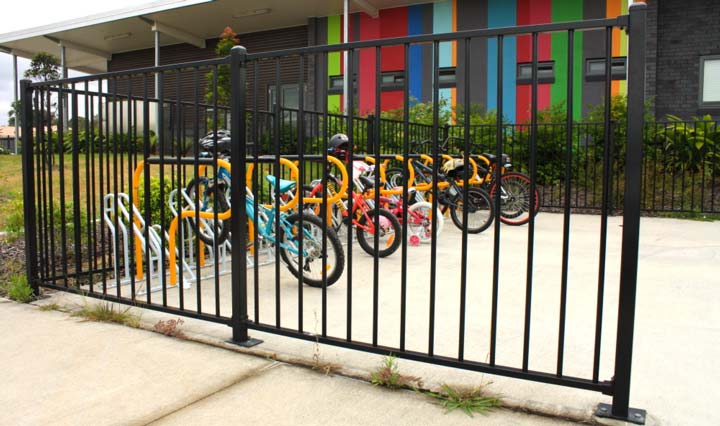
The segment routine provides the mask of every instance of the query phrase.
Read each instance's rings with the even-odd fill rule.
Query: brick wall
[[[651,79],[655,80],[654,88],[656,117],[660,119],[665,118],[668,113],[688,119],[692,117],[709,113],[720,120],[720,109],[712,110],[700,110],[699,105],[699,78],[700,56],[720,54],[720,8],[716,0],[652,0],[657,11],[657,20],[656,35],[657,39],[656,68],[653,73],[651,64],[648,68],[648,85],[651,86]],[[652,28],[650,27],[649,40],[653,38]],[[652,56],[651,49],[648,49],[648,61]]]

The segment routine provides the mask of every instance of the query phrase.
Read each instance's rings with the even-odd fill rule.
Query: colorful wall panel
[[[516,37],[506,37],[503,41],[502,61],[503,67],[503,114],[509,121],[514,122],[516,114]],[[488,0],[488,28],[511,26],[517,25],[517,6],[515,1],[499,0]],[[497,70],[498,58],[499,54],[497,40],[492,39],[488,41],[487,94],[487,110],[497,110],[497,85],[499,80]]]
[[[526,25],[548,23],[552,22],[552,13],[551,0],[517,0],[518,10],[517,25]],[[532,85],[520,84],[517,86],[516,105],[516,122],[521,123],[528,121],[530,116],[532,97]],[[517,43],[518,47],[517,64],[532,62],[532,36],[519,36]],[[540,34],[538,38],[538,62],[552,60],[551,47],[551,34]],[[551,84],[539,84],[537,92],[538,96],[538,109],[543,109],[551,106]]]
[[[350,41],[487,28],[604,18],[627,13],[629,0],[444,0],[420,5],[381,10],[378,18],[372,18],[363,13],[352,14],[350,20]],[[538,85],[538,106],[541,110],[567,101],[568,68],[573,67],[573,115],[577,120],[593,105],[601,104],[603,97],[602,82],[587,82],[584,77],[585,59],[605,57],[604,36],[603,31],[575,32],[572,64],[568,64],[568,40],[566,34],[540,34],[538,42],[538,61],[554,61],[555,82]],[[470,84],[470,103],[483,106],[488,110],[497,109],[497,84],[500,79],[497,74],[498,47],[495,39],[473,39],[469,47],[463,42],[444,42],[440,44],[438,60],[441,68],[456,68],[457,88],[440,88],[440,98],[448,108],[458,103],[465,104],[465,80]],[[503,111],[506,121],[522,123],[530,119],[531,85],[516,84],[517,64],[532,62],[532,37],[526,36],[505,38],[501,56],[503,63]],[[406,74],[412,101],[427,102],[433,100],[432,79],[433,50],[431,44],[411,45],[409,58],[410,69]],[[356,57],[355,71],[358,75],[356,105],[361,115],[375,111],[375,49],[363,49]],[[404,49],[400,45],[381,48],[381,68],[383,72],[404,71]],[[330,44],[342,42],[342,17],[327,17],[327,40],[319,40]],[[381,106],[383,110],[403,108],[402,90],[382,91]],[[627,52],[627,36],[616,29],[613,33],[612,56],[625,56]],[[341,54],[329,54],[327,76],[342,75],[344,66]],[[328,104],[331,109],[339,110],[342,105],[342,95],[329,95]],[[624,81],[612,81],[612,95],[625,93],[626,85]],[[470,49],[470,79],[465,76],[465,48]]]
[[[556,105],[562,103],[569,104],[567,97],[568,71],[568,35],[564,33],[552,34],[552,58],[555,63],[555,82],[552,86],[551,93],[550,105]],[[572,107],[574,119],[579,120],[582,116],[582,102],[583,60],[583,32],[575,32],[574,36],[573,51],[574,60],[572,65],[573,79],[572,83],[573,91]],[[577,21],[583,19],[583,3],[576,0],[552,0],[552,22]]]

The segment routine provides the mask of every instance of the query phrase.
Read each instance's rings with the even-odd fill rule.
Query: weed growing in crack
[[[459,409],[472,418],[474,413],[482,414],[486,414],[494,409],[502,406],[501,397],[489,395],[484,391],[484,386],[474,387],[454,387],[446,384],[441,387],[440,392],[424,391],[422,393],[434,399],[438,400],[438,404],[446,409],[446,413]]]
[[[86,304],[79,310],[72,313],[71,315],[75,317],[80,317],[86,320],[91,321],[115,323],[125,325],[136,328],[140,327],[140,318],[135,314],[130,312],[130,307],[123,309],[116,308],[114,305],[108,302],[102,302],[104,303],[92,304]]]
[[[331,362],[323,361],[320,351],[319,335],[317,331],[318,325],[318,317],[316,309],[314,312],[314,324],[315,338],[313,354],[312,358],[313,360],[312,370],[321,372],[327,376],[330,376],[340,369],[340,366],[336,364]]]
[[[185,337],[182,331],[178,328],[184,323],[183,319],[177,318],[179,319],[167,320],[168,321],[159,320],[152,328],[157,332],[170,337],[184,338]]]
[[[422,386],[422,382],[420,378],[413,376],[400,374],[396,356],[389,355],[384,357],[380,366],[370,374],[370,380],[373,385],[386,387],[392,389],[413,389],[415,390]]]

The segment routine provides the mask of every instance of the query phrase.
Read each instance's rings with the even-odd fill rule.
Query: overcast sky
[[[61,1],[39,0],[32,3],[31,8],[26,9],[20,5],[24,3],[16,3],[11,7],[5,7],[3,11],[3,24],[0,28],[0,33],[6,33],[45,25],[121,8],[150,3],[153,1],[145,0],[122,0],[122,2],[106,2],[94,0],[67,0]],[[0,125],[5,125],[8,118],[7,114],[13,99],[13,78],[12,55],[0,53]],[[18,58],[18,70],[19,78],[22,79],[22,74],[29,65],[29,60]],[[69,70],[70,76],[82,75]],[[59,57],[59,52],[51,52]]]

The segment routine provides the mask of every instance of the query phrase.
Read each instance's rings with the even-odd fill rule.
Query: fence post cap
[[[236,54],[245,55],[247,54],[247,50],[244,46],[240,45],[236,45],[231,48],[231,54]]]
[[[648,6],[647,5],[644,1],[635,1],[634,3],[630,4],[629,9],[631,11],[634,9],[644,9]]]

